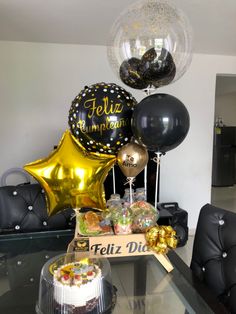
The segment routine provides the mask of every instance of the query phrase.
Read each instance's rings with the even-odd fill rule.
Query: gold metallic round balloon
[[[68,129],[63,135],[58,147],[46,158],[35,161],[24,166],[25,170],[35,177],[35,179],[39,182],[46,193],[47,206],[49,216],[53,215],[67,208],[71,208],[92,207],[102,209],[106,208],[105,194],[103,184],[109,171],[115,163],[116,159],[114,155],[99,154],[93,153],[88,153],[82,145],[75,139]]]
[[[117,157],[118,164],[121,170],[126,177],[135,177],[143,170],[146,165],[148,161],[148,153],[145,147],[136,143],[132,143],[125,144],[119,151]]]

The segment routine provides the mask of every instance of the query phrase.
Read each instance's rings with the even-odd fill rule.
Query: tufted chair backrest
[[[10,233],[40,231],[56,230],[63,229],[69,229],[74,228],[75,223],[75,219],[71,219],[74,213],[73,209],[68,209],[48,218],[45,196],[44,192],[39,184],[24,184],[24,185],[0,187],[0,233]]]
[[[231,313],[236,313],[236,214],[232,212],[219,208],[209,204],[207,204],[201,209],[198,221],[194,242],[192,259],[190,267],[200,280],[204,282],[216,295],[222,303],[223,303],[230,309]]]

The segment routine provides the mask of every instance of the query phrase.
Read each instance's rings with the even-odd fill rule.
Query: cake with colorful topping
[[[101,270],[99,266],[95,264],[89,259],[84,259],[84,260],[77,262],[66,264],[57,269],[54,274],[54,297],[56,304],[56,308],[62,313],[69,313],[73,314],[86,313],[92,311],[96,306],[102,290],[102,279]]]

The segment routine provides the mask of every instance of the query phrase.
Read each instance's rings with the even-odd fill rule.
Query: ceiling
[[[137,0],[27,0],[0,0],[0,40],[41,42],[60,43],[81,44],[98,45],[106,45],[108,34],[112,24],[121,11]],[[194,51],[198,53],[236,55],[236,41],[235,37],[236,27],[236,0],[172,0],[174,4],[185,12],[189,19],[194,31]]]

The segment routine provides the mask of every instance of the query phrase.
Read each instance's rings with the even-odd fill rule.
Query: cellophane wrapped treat
[[[124,207],[119,210],[118,209],[116,213],[113,217],[113,222],[115,234],[131,234],[132,232],[132,228],[133,218],[131,210],[127,207]]]
[[[107,208],[104,212],[103,210],[103,216],[105,219],[106,220],[110,220],[111,223],[111,225],[116,216],[118,211],[122,210],[123,204],[123,203],[122,199],[121,199],[119,194],[112,194],[110,198],[107,202]]]
[[[154,226],[157,222],[159,212],[158,211],[154,206],[149,203],[145,201],[137,201],[130,206],[133,215],[132,232],[135,233],[142,233],[146,232],[147,228]]]
[[[92,210],[90,210],[84,213],[80,212],[76,212],[76,221],[78,230],[80,235],[87,236],[91,236],[106,235],[113,234],[113,231],[111,225],[111,221],[105,217],[104,216],[102,212],[96,212]]]

